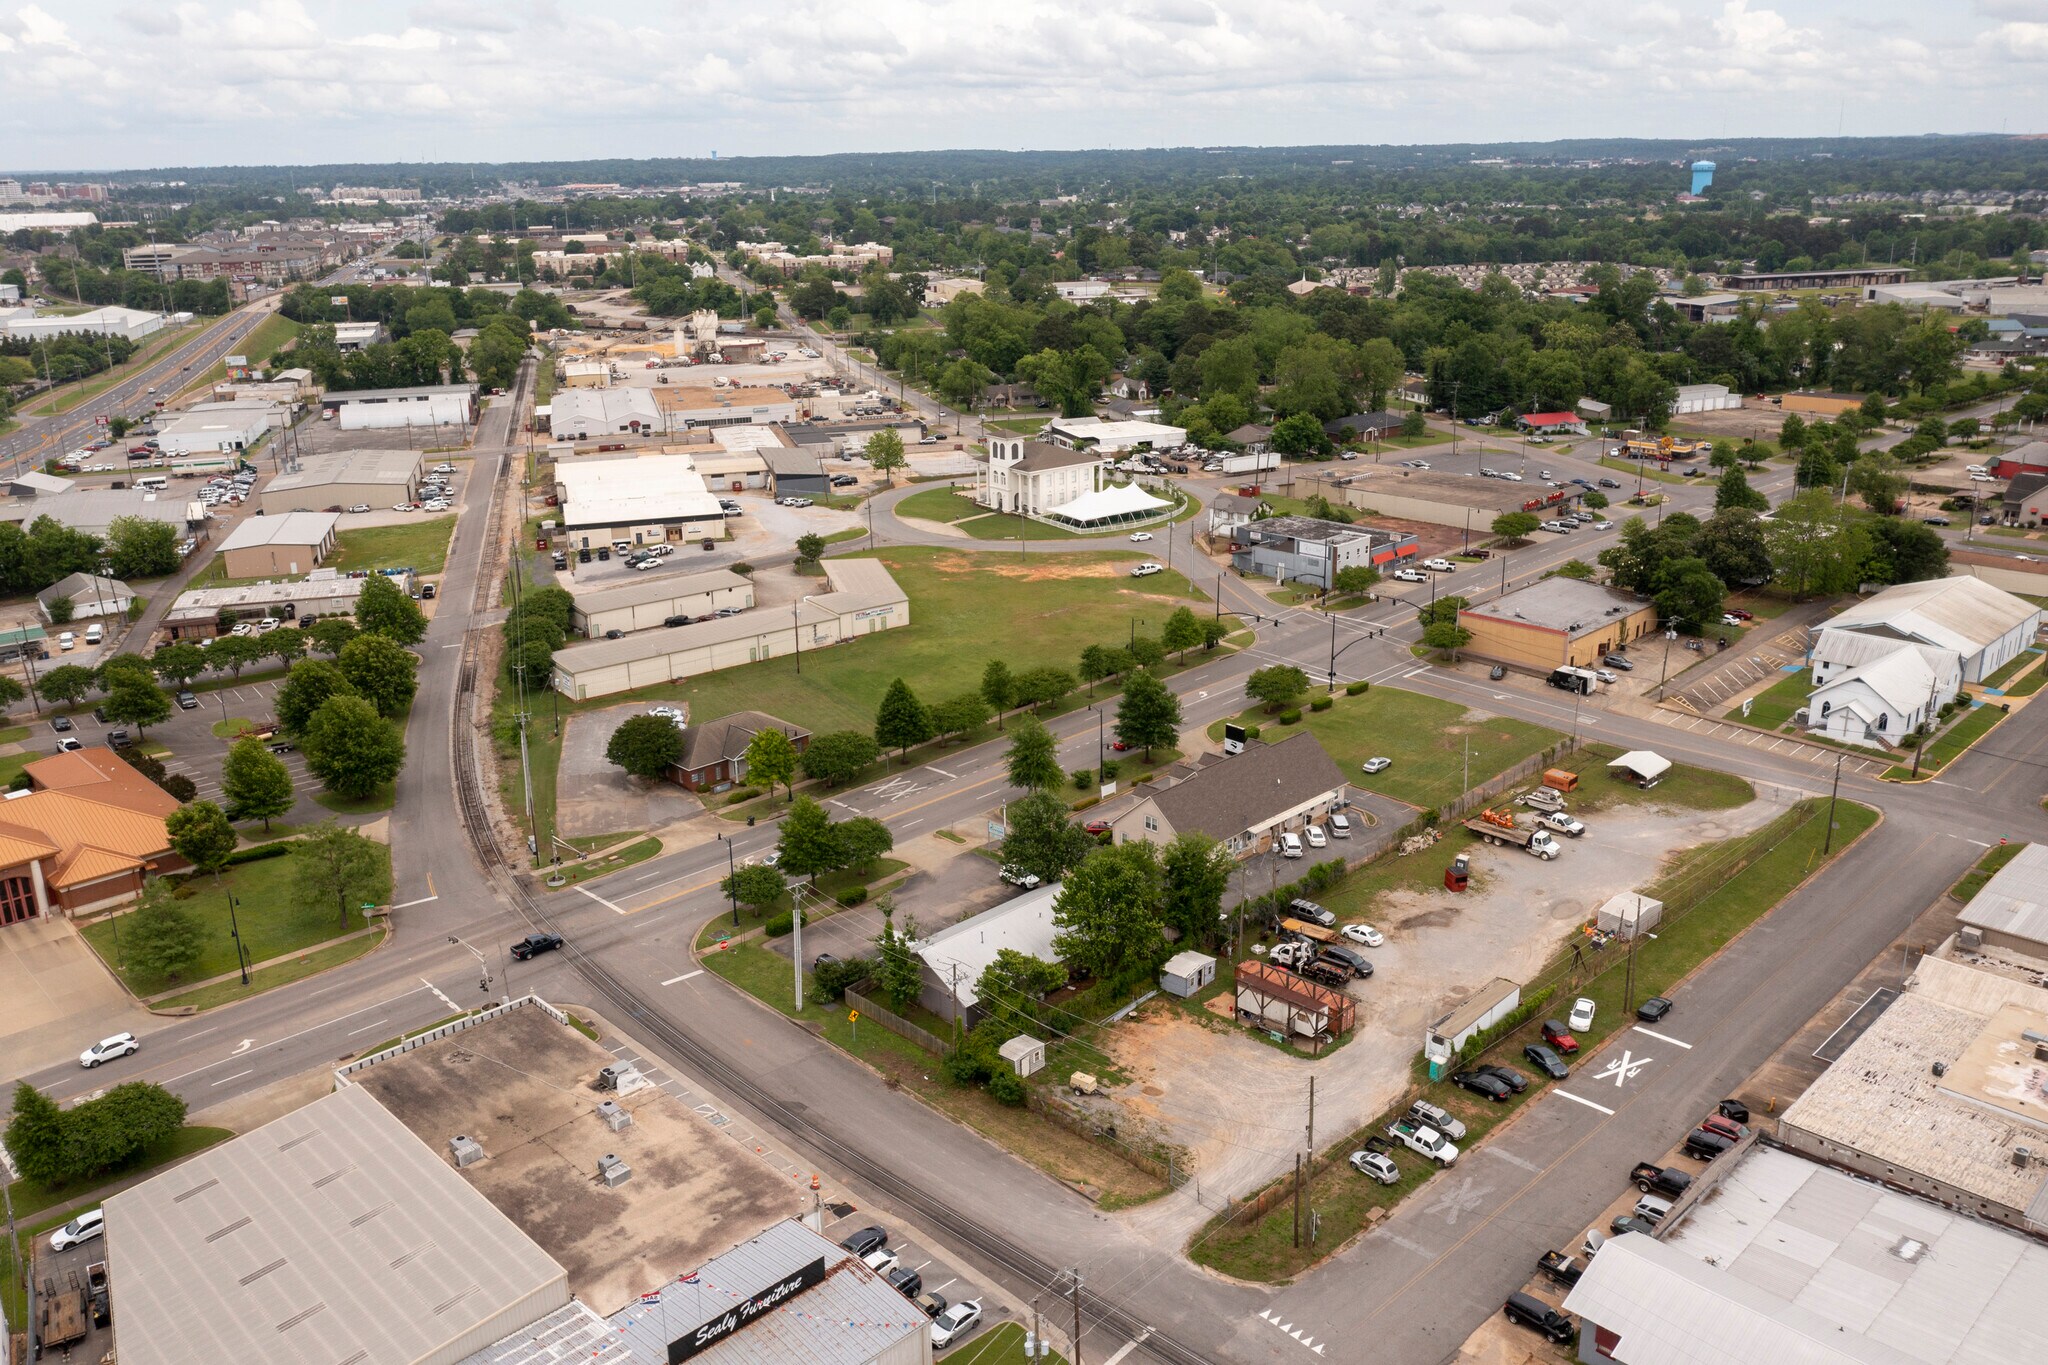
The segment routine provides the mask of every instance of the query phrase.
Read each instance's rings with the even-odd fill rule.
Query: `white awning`
[[[1652,751],[1632,751],[1607,764],[1611,768],[1623,768],[1645,781],[1658,777],[1668,771],[1672,765],[1670,761]]]
[[[1134,484],[1124,484],[1086,493],[1065,504],[1048,510],[1048,516],[1079,525],[1094,525],[1152,515],[1171,506],[1168,502],[1148,494]]]

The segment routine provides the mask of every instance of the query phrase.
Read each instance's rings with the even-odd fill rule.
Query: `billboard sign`
[[[677,1365],[728,1338],[762,1315],[776,1309],[824,1280],[826,1272],[824,1258],[820,1256],[668,1343],[667,1358],[669,1365]]]

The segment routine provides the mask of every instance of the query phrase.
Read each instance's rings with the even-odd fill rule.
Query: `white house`
[[[1109,458],[1092,450],[1072,449],[1020,437],[990,437],[988,463],[981,469],[975,501],[996,510],[1037,517],[1105,487]]]
[[[1003,948],[1046,961],[1058,961],[1053,945],[1057,931],[1052,915],[1062,884],[1055,882],[1031,890],[989,910],[960,921],[910,946],[921,963],[921,1003],[941,1018],[952,1019],[957,1011],[971,1023],[980,1018],[977,982]]]
[[[2037,635],[2044,613],[2027,600],[1966,575],[1897,585],[1855,604],[1829,620],[1814,653],[1818,663],[1829,635],[1841,631],[1952,650],[1959,656],[1964,682],[1981,682],[2025,649]]]
[[[1959,666],[1953,652],[1923,649],[1902,644],[1868,662],[1838,671],[1826,684],[1816,686],[1808,698],[1808,729],[1835,741],[1888,748],[1936,714],[1941,705],[1955,696],[1960,684]]]

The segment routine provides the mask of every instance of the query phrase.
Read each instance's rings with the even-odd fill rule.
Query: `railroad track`
[[[639,996],[620,978],[568,940],[565,955],[596,995],[727,1098],[744,1104],[845,1173],[865,1182],[914,1216],[1018,1279],[1050,1289],[1067,1282],[1067,1269],[1050,1263],[934,1196],[919,1181],[897,1172],[807,1113],[796,1112]],[[535,928],[561,932],[554,918],[507,869],[484,794],[476,753],[475,631],[464,648],[456,705],[467,708],[451,726],[452,766],[464,831],[485,875]],[[1082,1310],[1091,1320],[1127,1341],[1142,1341],[1142,1351],[1170,1365],[1207,1365],[1210,1357],[1156,1327],[1118,1301],[1089,1291],[1084,1285],[1080,1295]],[[480,570],[474,610],[488,609],[494,576]],[[487,544],[483,558],[495,563],[496,551]]]

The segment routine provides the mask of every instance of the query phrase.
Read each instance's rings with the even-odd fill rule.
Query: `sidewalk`
[[[306,949],[251,964],[249,970],[252,975],[264,969],[292,962],[315,951],[385,931],[385,924],[379,923],[322,942]],[[209,978],[182,984],[171,990],[140,998],[141,1003],[148,1008],[160,1002],[206,987],[240,979],[240,971],[229,971]]]

